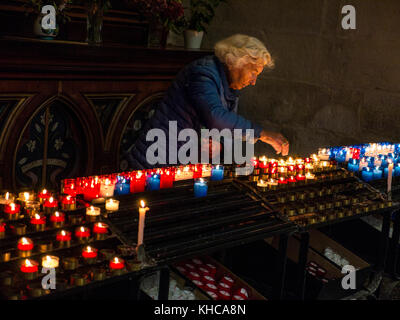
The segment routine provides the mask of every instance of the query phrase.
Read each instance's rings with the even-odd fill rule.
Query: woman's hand
[[[277,154],[282,153],[282,157],[288,155],[289,151],[289,143],[287,139],[281,134],[276,132],[272,132],[263,130],[261,133],[259,140],[271,145],[275,150]]]

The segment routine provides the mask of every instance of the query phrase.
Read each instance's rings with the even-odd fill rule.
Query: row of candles
[[[20,263],[20,271],[24,274],[27,279],[33,279],[37,276],[39,263],[35,260],[27,258]],[[90,246],[87,246],[82,249],[81,255],[85,263],[92,264],[97,262],[98,250]],[[60,257],[51,255],[47,255],[42,257],[41,264],[43,268],[58,268],[60,264]],[[111,272],[117,271],[121,271],[125,269],[125,261],[121,258],[116,256],[109,261],[109,268]]]
[[[100,176],[76,178],[77,179],[66,179],[62,181],[62,193],[74,196],[78,194],[83,194],[84,200],[89,201],[99,198],[108,198],[113,196],[124,195],[134,193],[143,192],[147,190],[151,191],[173,187],[174,181],[203,178],[210,177],[210,179],[215,181],[222,180],[224,176],[224,167],[221,165],[212,166],[208,165],[199,164],[195,165],[189,165],[177,168],[172,167],[161,169],[155,169],[138,171]]]
[[[392,187],[392,177],[400,177],[400,144],[393,144],[382,142],[384,143],[375,143],[352,146],[339,147],[319,149],[318,155],[323,158],[336,159],[339,163],[343,163],[347,164],[347,170],[354,172],[359,172],[362,179],[367,182],[384,178],[387,179],[387,192],[390,192]]]
[[[294,186],[298,184],[311,183],[315,182],[317,178],[314,172],[330,170],[333,166],[332,162],[328,160],[320,160],[315,154],[310,157],[302,159],[303,158],[294,159],[290,157],[286,160],[281,159],[279,160],[262,157],[257,160],[253,160],[254,167],[262,170],[262,179],[258,180],[257,185],[260,188],[272,190],[283,188],[287,186]]]

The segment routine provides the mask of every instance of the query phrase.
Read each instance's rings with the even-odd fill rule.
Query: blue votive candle
[[[382,178],[382,175],[383,173],[380,167],[376,167],[373,171],[373,180],[377,180]]]
[[[194,185],[194,196],[197,197],[202,197],[207,196],[208,187],[207,183],[208,182],[201,178],[200,179],[196,179]]]
[[[366,182],[372,181],[373,179],[373,174],[372,170],[368,167],[364,167],[362,171],[362,180],[364,180]]]
[[[350,161],[349,159],[348,165],[348,169],[349,171],[358,172],[359,170],[359,162],[355,159],[351,159]]]
[[[224,167],[220,165],[216,165],[218,166],[213,167],[211,173],[211,180],[216,181],[218,181],[223,180],[224,176]]]
[[[394,171],[394,176],[400,176],[400,163],[399,163],[395,166]]]
[[[115,188],[114,195],[126,195],[130,194],[130,179],[126,179],[118,176],[117,179],[117,183],[115,184]]]
[[[147,181],[147,189],[151,191],[159,190],[160,188],[160,176],[158,174],[154,174],[150,176]]]

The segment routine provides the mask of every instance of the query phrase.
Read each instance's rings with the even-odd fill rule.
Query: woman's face
[[[240,90],[249,85],[255,85],[258,76],[263,70],[263,66],[250,63],[244,65],[240,68],[234,68],[234,67],[229,69],[230,83],[231,88],[236,90]]]

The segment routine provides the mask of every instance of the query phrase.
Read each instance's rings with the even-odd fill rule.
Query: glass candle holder
[[[143,192],[145,191],[146,179],[146,174],[142,171],[135,171],[130,174],[131,183],[130,186],[130,192],[133,193]]]
[[[160,175],[158,174],[152,174],[147,180],[147,188],[149,191],[153,191],[161,189],[160,188]]]
[[[115,181],[109,177],[108,177],[100,180],[100,197],[106,197],[104,198],[112,197],[114,194],[115,185]]]
[[[32,250],[34,246],[33,242],[30,238],[22,237],[18,242],[17,249],[18,247],[18,252],[20,257],[26,257],[30,256]]]
[[[78,193],[77,182],[74,180],[76,179],[64,179],[62,182],[61,193],[69,195],[75,198]]]
[[[59,257],[55,256],[47,255],[42,258],[42,267],[47,268],[58,268],[59,266]]]
[[[20,205],[15,203],[11,203],[4,206],[4,211],[5,215],[8,220],[15,220],[19,219],[20,213]]]
[[[98,207],[91,206],[86,208],[86,219],[89,221],[95,221],[99,218],[101,211],[99,207]]]
[[[61,209],[64,211],[71,211],[76,210],[76,199],[74,196],[68,195],[64,195],[61,200]]]
[[[108,199],[106,200],[105,209],[108,211],[118,211],[119,209],[119,205],[120,201],[113,199]]]
[[[224,176],[224,167],[222,165],[218,165],[212,168],[211,176],[211,180],[214,181],[219,181],[223,180]]]
[[[115,186],[114,194],[117,195],[126,195],[130,194],[130,179],[122,176],[118,176],[117,179]]]
[[[194,195],[196,198],[200,197],[204,197],[207,196],[208,188],[207,181],[202,178],[198,178],[200,179],[196,179],[194,185]]]
[[[57,211],[58,205],[58,201],[53,198],[54,197],[49,197],[49,199],[45,201],[43,205],[43,209],[45,214],[50,214],[56,211]]]

